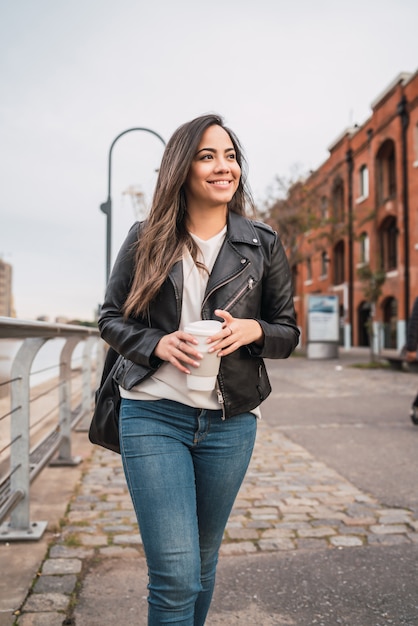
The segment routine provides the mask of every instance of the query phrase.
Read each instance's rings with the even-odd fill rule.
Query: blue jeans
[[[148,626],[175,624],[179,626],[203,626],[212,597],[218,553],[227,521],[250,460],[256,435],[256,418],[252,413],[247,413],[222,421],[221,411],[197,409],[169,400],[146,401],[122,399],[120,414],[121,451],[125,474],[137,517],[147,560],[149,579],[149,603]]]

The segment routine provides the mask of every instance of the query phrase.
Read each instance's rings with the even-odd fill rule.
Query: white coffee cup
[[[209,348],[217,344],[210,344],[206,343],[207,338],[219,332],[222,327],[222,323],[214,320],[201,320],[188,324],[183,330],[193,336],[199,343],[193,346],[202,354],[203,358],[199,361],[200,365],[196,368],[192,366],[190,368],[191,374],[187,375],[187,385],[190,390],[198,390],[209,391],[215,389],[217,375],[219,371],[220,361],[216,351],[211,353],[207,352]]]

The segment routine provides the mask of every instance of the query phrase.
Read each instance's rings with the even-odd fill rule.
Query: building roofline
[[[409,72],[400,72],[397,76],[371,103],[371,110],[375,109],[380,102],[399,84],[405,85],[413,77],[413,73]]]
[[[352,125],[354,126],[346,127],[343,132],[338,135],[334,140],[327,148],[330,153],[346,136],[353,136],[359,129],[358,125]]]

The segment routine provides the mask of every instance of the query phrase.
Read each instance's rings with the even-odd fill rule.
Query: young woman
[[[295,348],[299,334],[295,321],[290,273],[285,253],[278,237],[267,225],[245,217],[247,207],[253,208],[242,171],[244,162],[239,142],[218,115],[205,115],[179,127],[168,143],[163,156],[150,214],[146,222],[134,224],[120,251],[111,275],[99,323],[103,339],[125,358],[114,377],[121,388],[120,433],[122,459],[143,542],[149,573],[149,625],[203,626],[213,593],[218,553],[226,523],[251,458],[260,406],[271,390],[263,358],[287,358]],[[209,340],[221,363],[215,387],[209,391],[190,391],[187,386],[187,374],[198,366],[202,355],[196,350],[196,340],[183,329],[190,322],[202,319],[221,320],[223,328]]]

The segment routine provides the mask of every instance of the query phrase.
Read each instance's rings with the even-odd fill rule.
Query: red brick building
[[[307,338],[307,303],[309,294],[330,294],[338,296],[340,319],[340,344],[346,347],[369,345],[369,336],[364,322],[372,318],[378,348],[400,348],[404,345],[407,319],[414,299],[418,293],[418,71],[413,74],[401,73],[372,104],[372,114],[363,125],[347,129],[329,148],[330,156],[305,182],[305,186],[315,193],[315,210],[318,220],[314,230],[304,235],[300,242],[299,262],[293,267],[295,290],[295,305],[304,345]],[[359,268],[367,264],[374,271],[381,270],[384,275],[382,293],[375,306],[370,305],[358,274]]]

